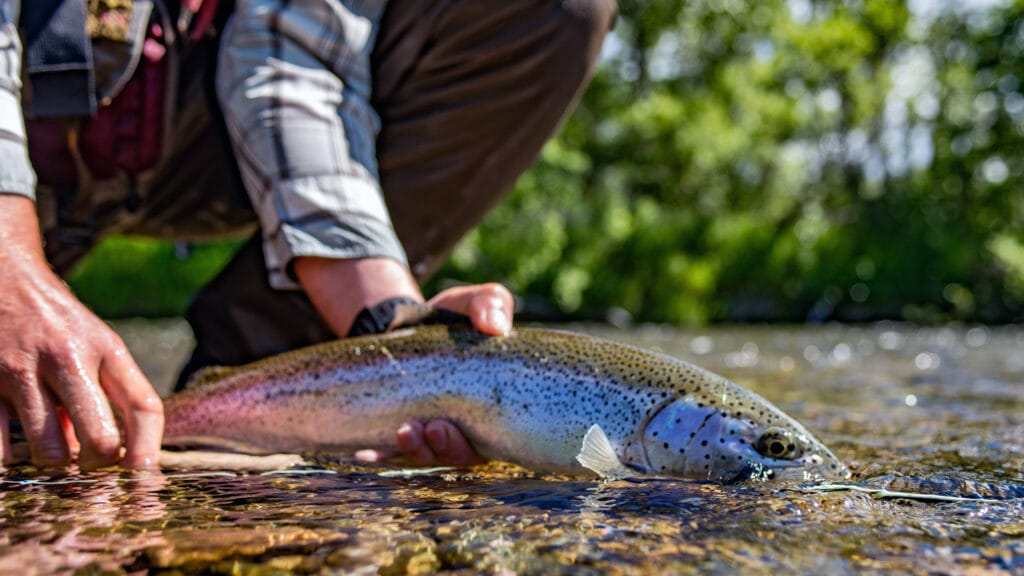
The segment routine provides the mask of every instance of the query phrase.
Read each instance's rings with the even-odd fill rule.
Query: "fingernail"
[[[503,336],[508,336],[511,329],[511,323],[509,317],[502,308],[493,308],[488,313],[488,318],[490,322],[496,329],[500,331]]]
[[[401,450],[405,452],[415,451],[422,444],[422,439],[416,433],[413,427],[408,423],[402,423],[396,431],[396,438]]]
[[[376,450],[367,449],[363,450],[359,450],[354,453],[354,456],[356,460],[364,462],[376,462],[380,459],[379,454]]]

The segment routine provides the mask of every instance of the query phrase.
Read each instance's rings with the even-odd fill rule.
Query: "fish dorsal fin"
[[[636,475],[634,471],[624,465],[619,459],[610,441],[600,425],[594,423],[584,436],[581,450],[575,459],[584,467],[596,473],[603,478],[612,480],[630,477]]]
[[[222,380],[240,370],[236,367],[224,366],[209,366],[198,370],[189,378],[184,389],[188,389],[205,386],[213,382]]]

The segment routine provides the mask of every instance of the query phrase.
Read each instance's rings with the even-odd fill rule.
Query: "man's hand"
[[[405,296],[422,302],[423,298],[414,279],[404,267],[394,260],[383,258],[372,258],[353,260],[331,260],[319,258],[298,258],[295,265],[296,275],[315,306],[337,335],[346,335],[358,311],[392,297]],[[477,463],[482,461],[456,426],[447,420],[435,420],[425,424],[417,421],[402,423],[396,434],[398,444],[404,457],[418,465],[446,464],[461,465]],[[429,301],[431,305],[468,316],[477,330],[490,335],[507,335],[511,328],[514,305],[512,294],[502,284],[489,284],[457,287],[442,291]],[[373,461],[391,456],[367,449],[356,455],[362,459]]]
[[[104,323],[79,302],[61,280],[50,269],[43,254],[34,204],[29,199],[0,193],[0,383],[0,457],[5,463],[11,460],[9,420],[19,419],[30,447],[32,461],[39,466],[64,465],[76,456],[83,470],[117,463],[121,455],[122,438],[110,404],[118,410],[125,428],[123,464],[135,468],[156,467],[163,428],[163,404],[129,354],[121,339]]]
[[[514,306],[513,298],[508,289],[497,283],[479,285],[461,286],[444,290],[430,300],[429,304],[437,308],[449,310],[469,317],[477,331],[496,336],[507,336],[511,329]],[[397,433],[398,444],[406,458],[418,465],[428,465],[439,462],[457,465],[465,465],[483,462],[454,424],[446,420],[434,420],[425,425],[415,421],[401,425]]]
[[[502,284],[491,283],[479,285],[461,286],[448,289],[439,293],[428,302],[432,307],[452,311],[469,317],[474,327],[480,332],[495,336],[507,336],[511,330],[514,305],[512,294]]]

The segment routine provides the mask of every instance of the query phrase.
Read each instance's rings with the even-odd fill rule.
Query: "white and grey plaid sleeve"
[[[21,73],[22,49],[17,27],[20,4],[17,0],[0,0],[0,193],[20,194],[34,199],[36,178],[30,163],[27,148],[23,115],[21,104]]]
[[[405,254],[393,230],[378,182],[375,142],[381,123],[370,104],[371,81],[369,60],[385,0],[238,0],[235,11],[223,37],[217,72],[217,89],[245,184],[263,228],[265,253],[272,286],[279,288],[298,287],[286,269],[296,256],[317,256],[343,258],[378,256],[393,258],[407,266]]]

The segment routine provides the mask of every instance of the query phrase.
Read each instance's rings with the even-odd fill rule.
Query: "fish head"
[[[728,405],[725,401],[713,402],[707,397],[686,397],[670,400],[653,413],[639,432],[642,451],[633,461],[641,460],[650,473],[669,475],[728,483],[750,480],[787,480],[844,479],[850,475],[846,466],[826,447],[797,422],[755,394],[742,390],[743,401]]]

